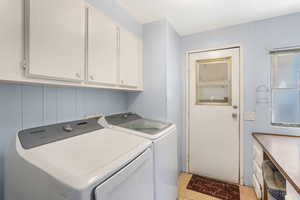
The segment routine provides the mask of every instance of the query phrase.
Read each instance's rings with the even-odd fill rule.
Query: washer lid
[[[55,178],[73,188],[79,190],[98,184],[131,161],[151,145],[151,141],[132,135],[127,134],[111,129],[101,129],[90,133],[74,137],[33,148],[25,150],[17,139],[17,146],[19,154],[26,160]]]

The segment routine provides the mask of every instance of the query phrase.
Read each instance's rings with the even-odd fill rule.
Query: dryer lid
[[[166,133],[171,129],[175,129],[175,125],[171,123],[168,123],[155,120],[147,119],[143,118],[137,114],[133,113],[120,113],[122,114],[118,114],[107,116],[105,118],[108,123],[122,128],[130,130],[134,133],[139,133],[144,137],[151,139],[155,139],[160,137]]]
[[[136,119],[138,120],[131,121],[121,124],[118,125],[118,126],[136,131],[142,132],[145,133],[152,135],[158,134],[162,131],[165,130],[171,126],[172,124],[153,120],[145,119]]]
[[[110,176],[135,158],[151,145],[151,141],[132,135],[127,134],[111,129],[101,129],[90,133],[77,136],[44,145],[29,149],[23,149],[18,139],[17,147],[19,154],[26,160],[47,173],[56,179],[69,186],[77,190],[81,190],[97,184],[104,180]]]

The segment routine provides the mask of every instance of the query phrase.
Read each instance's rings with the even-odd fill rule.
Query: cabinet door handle
[[[89,77],[91,78],[89,79],[94,80],[94,77],[92,76]]]
[[[80,78],[81,77],[79,73],[77,73],[75,74],[77,78]]]

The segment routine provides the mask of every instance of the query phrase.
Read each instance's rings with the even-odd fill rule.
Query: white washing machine
[[[138,115],[133,113],[123,113],[121,114],[111,115],[105,117],[107,123],[112,125],[113,129],[122,131],[145,138],[152,140],[153,144],[154,164],[154,182],[155,200],[175,200],[177,197],[177,188],[178,166],[177,140],[176,127],[174,124],[157,121],[153,120],[145,119]]]
[[[20,132],[16,138],[15,143],[11,145],[6,157],[5,176],[5,194],[6,200],[153,200],[153,160],[152,145],[151,141],[137,136],[126,134],[116,130],[104,128],[97,123],[97,119],[85,120],[59,124],[25,130]]]

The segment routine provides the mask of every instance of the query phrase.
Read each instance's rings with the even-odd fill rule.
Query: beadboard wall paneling
[[[4,168],[4,156],[8,146],[9,146],[19,130],[56,123],[81,119],[88,115],[101,113],[106,114],[121,112],[126,112],[128,107],[127,92],[82,88],[61,87],[11,84],[0,84],[0,168],[0,199],[2,199],[3,192]]]

